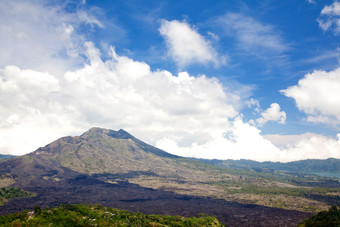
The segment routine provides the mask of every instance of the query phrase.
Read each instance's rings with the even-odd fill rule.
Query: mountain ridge
[[[203,159],[197,159],[206,163],[212,164],[217,166],[234,168],[241,169],[254,169],[255,171],[261,169],[268,169],[282,171],[288,171],[304,173],[321,172],[329,172],[340,173],[340,159],[332,158],[326,159],[308,159],[289,162],[285,163],[281,162],[272,162],[268,161],[260,162],[252,160],[243,159],[237,160],[219,160],[215,159],[211,160]]]

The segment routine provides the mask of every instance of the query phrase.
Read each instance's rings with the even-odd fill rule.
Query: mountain
[[[63,166],[79,172],[92,174],[108,172],[112,174],[117,173],[127,173],[133,171],[148,171],[152,170],[157,172],[172,172],[168,167],[168,159],[179,158],[178,156],[172,155],[145,143],[137,139],[122,129],[116,131],[98,128],[92,128],[81,136],[71,137],[63,137],[46,146],[41,148],[30,154],[31,157],[45,157],[56,161]]]
[[[274,162],[260,162],[249,160],[241,159],[243,160],[200,160],[203,162],[223,167],[227,167],[239,169],[243,169],[247,170],[252,169],[259,171],[264,169],[284,171],[288,171],[304,173],[314,173],[323,172],[340,173],[340,159],[331,158],[324,160],[311,159],[291,162],[286,163]]]
[[[20,198],[11,200],[0,207],[0,215],[32,208],[36,205],[42,207],[57,206],[63,203],[99,203],[106,206],[152,214],[195,215],[206,213],[216,216],[221,222],[232,226],[261,224],[261,226],[272,226],[278,223],[285,225],[295,225],[310,214],[304,212],[323,209],[334,203],[339,201],[340,189],[340,183],[322,178],[290,176],[284,173],[276,174],[259,173],[255,171],[247,171],[215,166],[195,160],[175,156],[141,141],[122,129],[117,131],[99,128],[93,128],[79,136],[61,138],[27,155],[16,157],[0,162],[0,186],[8,188],[20,188],[34,194],[34,197]],[[314,190],[321,187],[323,190]]]
[[[0,161],[8,159],[15,157],[17,156],[11,155],[6,155],[0,154]]]

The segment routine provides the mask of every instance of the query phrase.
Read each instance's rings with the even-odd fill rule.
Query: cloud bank
[[[97,126],[115,129],[123,128],[129,131],[137,137],[174,154],[185,156],[206,158],[235,159],[243,158],[257,160],[287,161],[307,157],[321,158],[327,154],[339,156],[339,141],[334,139],[314,137],[298,142],[293,146],[282,149],[275,146],[261,135],[259,129],[243,121],[241,116],[233,105],[241,100],[236,93],[231,93],[215,78],[209,78],[205,76],[194,77],[185,72],[174,75],[167,71],[151,71],[149,65],[143,62],[135,61],[127,57],[118,55],[111,49],[111,59],[104,61],[100,58],[100,52],[92,43],[86,42],[85,46],[89,62],[77,70],[67,72],[60,77],[38,71],[21,69],[15,66],[8,66],[0,70],[1,111],[1,124],[0,131],[1,151],[14,154],[23,154],[31,151],[63,135],[78,134],[93,126]],[[270,108],[263,112],[263,119],[272,120],[282,119],[282,113],[277,104],[273,104]],[[329,144],[330,152],[324,152],[321,156],[318,149],[325,144]],[[306,151],[308,146],[308,156],[304,156]]]

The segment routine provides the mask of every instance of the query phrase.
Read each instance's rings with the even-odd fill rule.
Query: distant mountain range
[[[340,173],[340,159],[331,158],[324,160],[312,159],[290,162],[286,163],[276,162],[260,162],[249,160],[241,159],[243,160],[215,160],[197,159],[203,162],[211,164],[222,167],[226,167],[238,169],[248,170],[252,169],[256,171],[271,170],[287,171],[304,173],[323,172],[335,172]]]
[[[340,201],[337,195],[340,182],[318,178],[300,177],[287,174],[271,174],[245,170],[251,165],[256,166],[260,163],[244,160],[245,163],[229,161],[201,161],[175,156],[141,141],[122,129],[117,131],[100,128],[93,128],[79,136],[61,138],[29,154],[8,159],[0,162],[0,187],[13,188],[20,188],[29,192],[34,193],[35,197],[19,198],[11,200],[0,207],[0,215],[26,209],[31,209],[36,205],[41,207],[56,206],[62,203],[100,203],[107,206],[152,214],[195,215],[206,213],[216,216],[221,222],[232,226],[245,225],[255,225],[260,222],[262,226],[272,226],[278,223],[285,225],[295,225],[310,214],[301,211],[309,211],[313,209],[322,209],[335,202]],[[313,187],[325,187],[320,192]],[[281,192],[285,196],[277,196]],[[329,191],[331,194],[321,194]]]
[[[0,162],[2,160],[9,159],[17,156],[11,155],[6,155],[0,154]]]

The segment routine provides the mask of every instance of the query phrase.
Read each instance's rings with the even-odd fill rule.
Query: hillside
[[[56,206],[62,203],[100,203],[107,206],[153,214],[168,214],[189,216],[207,213],[214,215],[224,224],[233,225],[237,223],[262,223],[261,226],[270,226],[274,223],[291,224],[295,225],[310,214],[304,213],[324,209],[333,204],[339,202],[340,190],[340,183],[329,179],[312,176],[296,176],[280,172],[266,173],[261,173],[254,171],[247,171],[215,166],[195,160],[178,157],[144,143],[123,130],[116,131],[94,127],[80,136],[61,138],[27,155],[10,159],[0,163],[0,181],[1,187],[16,187],[34,193],[35,197],[15,199],[8,202],[0,208],[0,213],[5,214],[31,208],[36,205],[41,207]]]

